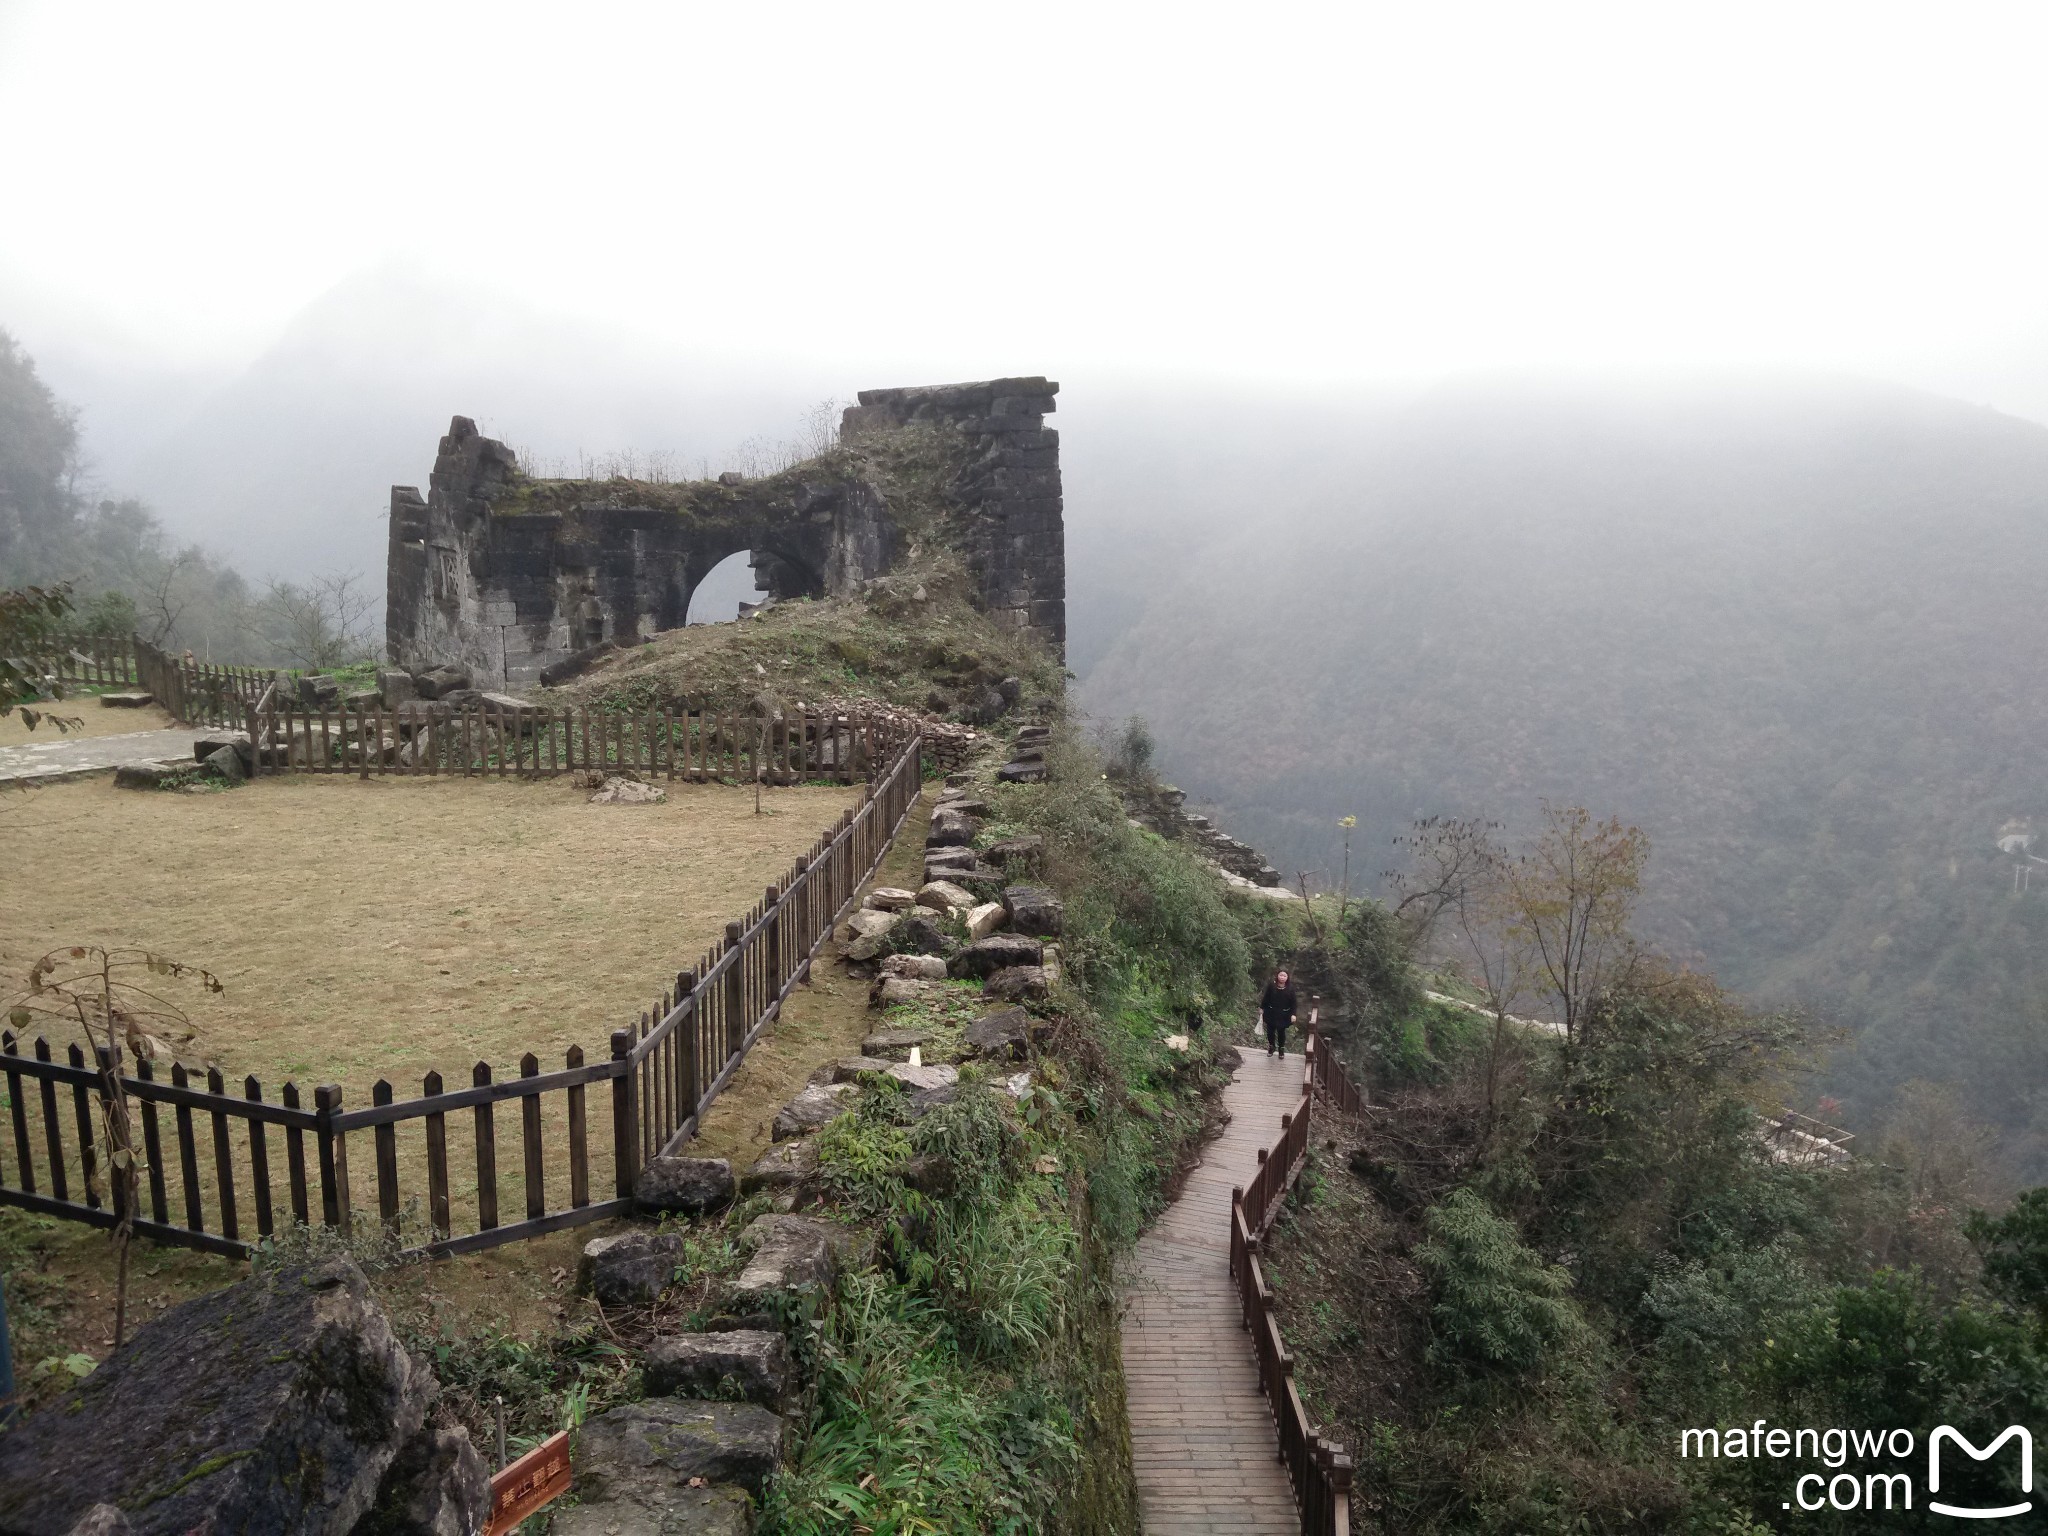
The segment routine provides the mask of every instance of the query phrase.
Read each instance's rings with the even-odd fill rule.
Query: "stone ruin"
[[[458,662],[481,684],[507,688],[562,680],[601,650],[683,625],[697,585],[729,555],[748,551],[758,586],[774,599],[851,594],[890,569],[899,555],[899,528],[881,489],[830,456],[757,480],[731,474],[679,485],[534,479],[521,472],[513,451],[458,415],[442,440],[425,498],[410,485],[392,488],[387,569],[387,646],[391,660],[406,668]],[[963,467],[946,493],[965,531],[962,544],[981,606],[1064,648],[1064,528],[1057,432],[1043,426],[1059,386],[1039,376],[961,384],[862,391],[842,419],[841,440],[916,423],[960,434]]]

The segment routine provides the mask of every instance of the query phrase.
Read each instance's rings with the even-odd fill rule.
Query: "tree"
[[[34,363],[9,334],[0,330],[0,583],[49,582],[74,550],[80,506],[72,486],[78,470],[78,430],[74,412],[59,403],[38,375]]]
[[[1545,801],[1542,808],[1544,828],[1532,852],[1501,869],[1510,928],[1533,954],[1535,971],[1554,1001],[1567,1042],[1577,1044],[1590,1011],[1603,994],[1632,970],[1639,952],[1627,929],[1650,847],[1646,834],[1613,818],[1596,823],[1583,807],[1557,807]]]
[[[1994,1219],[1980,1211],[1971,1213],[1966,1232],[1982,1253],[1984,1278],[1988,1289],[2016,1308],[2033,1312],[2044,1325],[2048,1325],[2048,1187],[2037,1187],[2023,1192],[2005,1215]]]
[[[119,1192],[115,1205],[124,1215],[110,1235],[118,1250],[115,1346],[124,1338],[129,1247],[138,1200],[142,1154],[135,1142],[122,1068],[127,1054],[153,1059],[195,1038],[190,1018],[178,1005],[135,978],[138,971],[167,978],[193,977],[211,994],[225,990],[214,973],[143,949],[75,946],[45,953],[30,970],[27,989],[9,1009],[9,1024],[17,1031],[30,1027],[38,1015],[73,1022],[101,1063],[101,1143],[107,1169]]]
[[[376,602],[360,572],[323,575],[303,585],[273,580],[264,599],[262,621],[276,650],[304,670],[325,670],[369,658],[376,650],[366,621]]]
[[[83,722],[30,707],[62,696],[61,684],[45,676],[37,660],[49,654],[61,625],[73,609],[70,590],[61,584],[50,588],[28,587],[0,592],[0,718],[17,711],[30,731],[46,719],[62,732]]]

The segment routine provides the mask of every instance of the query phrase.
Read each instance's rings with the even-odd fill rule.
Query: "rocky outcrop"
[[[0,1437],[0,1530],[25,1536],[66,1536],[100,1505],[123,1512],[126,1524],[108,1527],[142,1536],[248,1532],[339,1536],[356,1529],[388,1493],[393,1520],[415,1506],[431,1521],[473,1503],[481,1465],[462,1431],[431,1426],[428,1414],[439,1389],[430,1371],[406,1353],[354,1265],[340,1261],[268,1273],[195,1299],[154,1320],[62,1399]],[[386,1523],[380,1530],[435,1529]]]

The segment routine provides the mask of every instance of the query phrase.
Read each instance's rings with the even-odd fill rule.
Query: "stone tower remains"
[[[522,473],[511,450],[457,416],[441,441],[426,497],[409,485],[392,488],[387,569],[387,647],[394,663],[414,667],[459,660],[479,680],[512,687],[556,680],[594,650],[683,625],[694,588],[726,557],[748,550],[758,586],[777,598],[850,594],[891,567],[899,554],[897,526],[882,490],[831,455],[755,481],[732,475],[682,485],[533,479]],[[1059,385],[1037,377],[962,384],[863,391],[843,415],[841,441],[855,448],[863,435],[921,423],[960,435],[962,469],[947,490],[981,606],[1039,634],[1058,651],[1064,644],[1064,526],[1057,432],[1044,426]]]

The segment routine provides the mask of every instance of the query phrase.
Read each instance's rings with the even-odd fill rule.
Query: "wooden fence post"
[[[633,1079],[634,1067],[630,1059],[633,1042],[633,1031],[622,1029],[612,1032],[611,1049],[614,1072],[612,1083],[615,1174],[615,1194],[620,1199],[632,1198],[637,1180],[637,1096]]]
[[[339,1085],[328,1084],[315,1089],[316,1121],[315,1133],[318,1146],[318,1161],[322,1190],[323,1219],[326,1225],[348,1231],[351,1225],[350,1198],[345,1132],[336,1129],[333,1122],[342,1109],[342,1090]]]
[[[721,1069],[739,1049],[747,1029],[744,1013],[744,957],[736,954],[733,962],[728,965],[726,977],[726,1040],[720,1063]],[[739,951],[743,926],[734,920],[725,926],[727,952]]]

